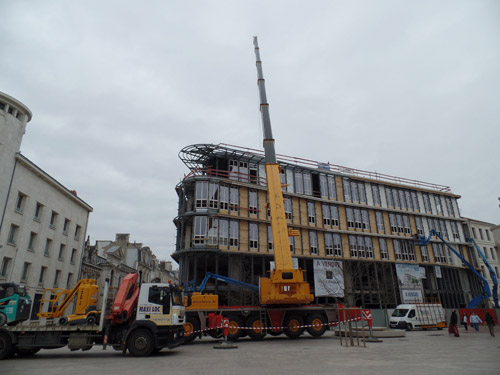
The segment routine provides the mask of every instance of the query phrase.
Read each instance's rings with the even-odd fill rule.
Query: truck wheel
[[[285,320],[285,324],[284,333],[290,338],[295,339],[299,337],[303,332],[305,328],[303,327],[304,325],[303,318],[299,315],[294,314],[287,316]]]
[[[0,360],[3,359],[7,359],[12,357],[15,353],[16,349],[13,343],[9,334],[5,332],[0,332]]]
[[[308,315],[306,319],[306,325],[308,326],[306,329],[309,334],[314,337],[319,337],[323,335],[327,328],[325,316],[318,314],[311,314],[313,315]]]
[[[200,328],[200,322],[195,318],[190,316],[186,318],[186,322],[184,325],[184,344],[188,344],[194,341],[199,332]]]
[[[1,313],[0,314],[0,326],[2,326],[6,324],[7,322],[7,318],[5,314]]]
[[[127,347],[130,352],[133,356],[140,357],[148,356],[152,354],[153,350],[155,349],[155,345],[153,336],[149,330],[145,329],[138,329],[133,331],[129,337],[127,343]]]
[[[407,331],[411,331],[413,327],[411,323],[408,323],[406,327],[406,329]]]
[[[233,315],[235,316],[229,316],[227,317],[229,321],[228,337],[228,341],[236,341],[241,337],[243,333],[243,328],[242,330],[243,325],[242,320],[239,316]]]
[[[260,318],[261,317],[255,316],[251,316],[247,321],[246,326],[250,328],[247,328],[247,333],[250,338],[254,340],[261,340],[264,338],[265,334],[265,328],[264,324]]]

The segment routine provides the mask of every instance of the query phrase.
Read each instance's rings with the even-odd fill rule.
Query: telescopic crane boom
[[[304,281],[304,272],[299,269],[293,269],[292,257],[290,252],[289,233],[286,220],[280,175],[280,168],[277,162],[273,136],[272,132],[264,80],[257,37],[254,37],[254,41],[260,101],[260,108],[263,131],[263,145],[265,153],[265,164],[268,195],[274,250],[275,270],[271,270],[270,278],[260,278],[260,304],[302,304],[311,302],[315,297],[310,293],[309,284]]]

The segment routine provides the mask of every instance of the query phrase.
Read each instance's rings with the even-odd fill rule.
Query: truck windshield
[[[392,313],[392,317],[405,317],[408,311],[408,309],[397,309]]]
[[[172,301],[172,305],[182,305],[183,298],[182,293],[179,289],[175,288],[176,289],[172,288],[171,291]]]

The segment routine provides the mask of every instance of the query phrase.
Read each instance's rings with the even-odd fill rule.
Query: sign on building
[[[344,297],[344,283],[343,266],[341,261],[329,260],[314,260],[314,272],[315,294],[317,296]]]
[[[420,269],[418,265],[406,264],[401,264],[395,263],[396,269],[401,296],[401,302],[406,303],[423,302],[423,292],[421,276]]]

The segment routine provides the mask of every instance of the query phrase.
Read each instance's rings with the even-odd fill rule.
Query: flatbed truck
[[[185,309],[182,303],[182,292],[177,285],[170,283],[144,283],[139,287],[139,293],[133,294],[133,299],[128,305],[135,313],[126,315],[126,319],[115,319],[112,314],[102,314],[98,324],[63,325],[59,324],[20,324],[10,327],[0,327],[0,359],[7,359],[12,357],[16,354],[20,356],[30,356],[42,349],[52,349],[66,347],[72,351],[77,350],[89,350],[94,345],[102,345],[104,349],[109,345],[125,354],[127,350],[134,356],[148,356],[165,348],[172,349],[182,344],[184,339],[184,327]],[[106,283],[101,311],[106,312],[106,302],[109,288]],[[131,274],[123,279],[120,288],[125,287]],[[119,300],[118,304],[123,304],[126,300]],[[113,309],[120,307],[115,303]]]

